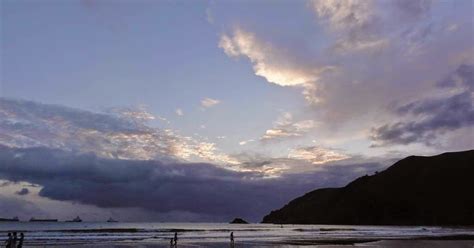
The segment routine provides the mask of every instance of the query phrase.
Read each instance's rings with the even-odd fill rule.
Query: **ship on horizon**
[[[66,220],[66,222],[82,222],[82,220],[78,215],[77,217],[71,220]]]
[[[0,218],[0,222],[19,222],[19,218],[16,216],[12,218]]]
[[[58,222],[58,219],[37,219],[33,217],[28,221],[33,222]]]
[[[119,221],[115,220],[111,217],[106,221],[110,223],[113,222],[117,222]]]

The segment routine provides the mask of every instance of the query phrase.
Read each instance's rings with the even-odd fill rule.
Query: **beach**
[[[323,247],[327,248],[340,247],[434,247],[467,247],[472,248],[474,244],[474,227],[436,227],[378,226],[348,226],[326,225],[289,225],[255,224],[196,223],[119,223],[89,222],[74,223],[60,222],[51,223],[13,222],[0,223],[0,235],[5,239],[9,231],[23,232],[25,236],[24,247],[124,247],[170,247],[170,240],[176,232],[178,236],[178,247],[230,247],[229,234],[233,231],[235,238],[235,247]]]

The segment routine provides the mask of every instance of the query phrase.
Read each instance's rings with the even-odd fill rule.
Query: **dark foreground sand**
[[[474,248],[474,240],[379,240],[381,241],[376,241],[348,244],[312,244],[308,243],[300,244],[276,243],[264,243],[238,242],[235,244],[235,248],[267,248],[271,247],[280,248],[344,248],[352,247],[369,248]],[[85,244],[80,244],[56,245],[52,244],[46,245],[28,245],[24,247],[62,247],[83,248],[88,247],[99,248],[129,248],[133,247],[146,248],[170,248],[169,244],[153,242],[127,242],[107,243]],[[211,243],[199,242],[197,243],[183,243],[178,245],[178,248],[202,248],[206,247],[215,248],[221,248],[230,247],[229,243]]]

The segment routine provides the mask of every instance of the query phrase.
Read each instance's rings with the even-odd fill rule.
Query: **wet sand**
[[[70,247],[74,248],[95,247],[151,247],[166,248],[170,247],[170,240],[177,232],[179,238],[178,247],[182,248],[207,247],[215,248],[230,247],[229,234],[233,231],[235,238],[235,247],[247,247],[251,248],[264,247],[288,248],[301,247],[385,247],[389,248],[398,247],[418,247],[422,248],[441,247],[462,247],[474,248],[474,227],[443,227],[371,226],[305,225],[285,225],[257,224],[237,225],[222,223],[111,223],[94,222],[73,223],[5,223],[0,226],[0,236],[6,237],[8,232],[16,231],[25,233],[24,247]]]
[[[258,242],[236,242],[234,248],[267,248],[271,247],[280,248],[346,248],[350,247],[371,248],[456,248],[474,248],[474,240],[379,240],[375,241],[359,240],[347,240],[347,242],[337,242],[337,244],[331,243],[328,241],[320,241],[312,243],[308,241],[299,244],[292,242],[268,242],[264,243]],[[49,244],[45,246],[44,244],[25,244],[25,247],[65,247],[80,248],[91,247],[96,248],[100,247],[105,248],[130,248],[134,247],[149,248],[170,248],[169,243],[162,241],[123,241],[119,242],[90,243],[59,245]],[[229,243],[215,242],[198,242],[190,243],[185,242],[178,244],[177,248],[202,248],[206,247],[213,248],[231,247]]]

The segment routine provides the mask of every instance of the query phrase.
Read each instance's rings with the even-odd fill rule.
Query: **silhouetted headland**
[[[384,171],[370,176],[366,175],[353,181],[343,188],[331,188],[317,189],[291,201],[281,209],[272,212],[263,218],[263,223],[324,224],[380,225],[474,225],[474,150],[469,151],[446,153],[431,157],[411,156],[399,161]]]

